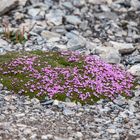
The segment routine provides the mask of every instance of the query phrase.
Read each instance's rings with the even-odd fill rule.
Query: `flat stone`
[[[99,55],[102,59],[109,63],[114,64],[119,64],[121,60],[121,57],[117,50],[111,47],[106,47],[102,46],[104,47],[97,46],[92,49],[93,54]]]
[[[70,109],[65,108],[63,111],[63,114],[67,116],[72,115],[76,114],[75,113],[75,112],[70,110]]]
[[[138,0],[131,0],[131,2],[130,2],[132,7],[136,9],[139,9],[140,7],[140,1]]]
[[[58,106],[59,105],[59,101],[58,100],[54,100],[53,105]]]
[[[27,128],[23,131],[24,135],[28,135],[32,133],[31,129]]]
[[[131,64],[140,63],[140,55],[135,55],[137,56],[133,56],[128,59],[129,63]]]
[[[8,101],[8,102],[12,100],[12,96],[10,95],[8,95],[4,97],[4,100]]]
[[[59,10],[61,9],[57,9],[55,10],[50,11],[47,15],[46,13],[45,17],[46,19],[48,24],[52,23],[57,26],[62,24],[63,16],[64,15],[63,11]]]
[[[6,54],[6,52],[4,48],[2,47],[0,47],[0,55],[2,55]]]
[[[32,98],[31,101],[34,105],[36,104],[40,104],[40,101],[36,98]]]
[[[93,15],[98,19],[102,20],[103,19],[107,19],[114,20],[114,21],[118,18],[117,14],[113,12],[110,12],[106,11],[108,12],[97,13]]]
[[[34,18],[39,14],[40,10],[39,8],[33,8],[28,10],[28,14]]]
[[[28,0],[17,0],[19,1],[19,5],[24,6],[25,6]]]
[[[110,45],[111,43],[112,47],[119,51],[119,53],[123,54],[132,53],[135,49],[135,47],[130,43],[122,43],[111,41],[110,40]]]
[[[4,13],[11,11],[9,10],[16,8],[14,7],[18,6],[19,1],[17,0],[0,0],[0,15],[6,14]]]
[[[106,2],[106,0],[88,0],[88,3],[93,4],[101,4]]]
[[[129,70],[128,68],[128,72],[129,72],[135,76],[138,76],[139,78],[140,74],[140,64],[135,64],[137,65],[133,65]]]
[[[23,113],[17,113],[19,114],[15,114],[15,115],[17,118],[24,117],[26,115]]]
[[[43,135],[41,136],[41,140],[53,140],[54,138],[54,136],[50,134],[46,134],[48,135]]]
[[[62,5],[63,6],[68,9],[72,10],[74,8],[71,2],[63,2]]]
[[[51,42],[59,41],[60,40],[60,36],[62,35],[59,34],[54,32],[46,31],[45,30],[41,32],[41,36]]]
[[[106,130],[111,134],[115,134],[116,133],[115,129],[113,129],[110,128]]]
[[[38,139],[37,138],[37,134],[32,134],[30,138],[32,140]]]
[[[54,101],[52,100],[47,100],[40,103],[43,105],[52,105]]]
[[[74,25],[79,25],[81,22],[80,18],[76,16],[70,15],[66,16],[65,17],[67,22]]]
[[[8,46],[8,42],[0,38],[0,47],[3,47],[4,48]]]
[[[73,3],[74,6],[77,7],[81,7],[85,5],[85,0],[74,0]]]
[[[77,50],[85,47],[86,43],[86,42],[85,38],[81,37],[74,37],[76,38],[72,38],[68,41],[67,46],[67,48],[70,50]]]
[[[77,132],[73,135],[77,138],[82,138],[83,136],[84,135],[80,132]]]

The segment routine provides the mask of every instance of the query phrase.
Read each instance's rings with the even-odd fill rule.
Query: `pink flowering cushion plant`
[[[6,63],[0,63],[0,75],[2,78],[0,82],[4,84],[7,88],[14,92],[19,94],[23,94],[27,95],[31,97],[36,97],[42,100],[46,96],[54,99],[65,100],[65,98],[69,98],[73,101],[80,102],[83,104],[87,103],[92,104],[96,101],[102,98],[107,98],[112,100],[119,94],[127,97],[131,96],[131,90],[134,89],[134,85],[135,81],[133,76],[116,65],[112,65],[107,63],[100,59],[96,56],[88,55],[83,55],[77,52],[63,51],[65,52],[46,52],[37,51],[18,55],[14,55],[15,58],[11,60],[7,60]]]

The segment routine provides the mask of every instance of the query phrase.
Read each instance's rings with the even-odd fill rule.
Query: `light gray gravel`
[[[8,41],[6,41],[4,37],[0,35],[0,55],[2,55],[9,51],[22,51],[41,50],[45,51],[50,50],[79,50],[81,53],[97,55],[109,63],[117,64],[129,71],[140,79],[140,8],[140,0],[68,0],[12,0],[10,4],[8,0],[3,0],[0,9],[0,23],[1,23],[3,19],[7,19],[10,21],[9,25],[11,30],[15,30],[24,26],[26,31],[30,33],[30,38],[24,45],[18,44],[15,45]],[[42,105],[37,99],[30,99],[27,97],[15,95],[4,89],[2,84],[0,84],[0,140],[140,140],[140,87],[138,86],[136,91],[134,91],[134,96],[132,99],[128,100],[120,96],[113,102],[110,102],[106,100],[101,100],[91,106],[88,105],[84,106],[77,105],[68,101],[64,103],[64,102],[49,100]],[[0,33],[4,30],[1,24],[0,24]],[[19,3],[14,3],[15,1],[19,1]],[[4,15],[8,10],[9,12]]]

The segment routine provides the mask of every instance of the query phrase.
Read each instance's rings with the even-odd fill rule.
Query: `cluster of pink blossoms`
[[[53,67],[45,62],[44,63],[43,67],[39,68],[38,70],[38,66],[42,65],[39,62],[39,57],[35,56],[30,57],[28,56],[20,58],[18,58],[10,63],[9,62],[8,67],[9,71],[2,72],[4,73],[2,74],[7,74],[11,73],[15,74],[19,74],[19,73],[29,77],[29,81],[28,81],[22,86],[29,90],[30,93],[36,93],[37,96],[47,95],[51,98],[57,97],[57,95],[65,95],[65,97],[69,97],[71,99],[77,99],[83,101],[85,101],[91,99],[92,101],[93,97],[95,97],[99,98],[103,97],[107,97],[111,99],[112,99],[118,94],[124,94],[130,96],[131,94],[131,90],[133,86],[134,80],[133,76],[129,73],[125,71],[118,67],[119,66],[109,64],[105,62],[98,58],[99,57],[89,55],[85,56],[75,52],[71,53],[72,52],[62,52],[61,51],[60,56],[65,58],[65,60],[71,64],[75,64],[72,68],[71,66],[61,67]],[[25,92],[24,88],[19,91],[20,92]]]

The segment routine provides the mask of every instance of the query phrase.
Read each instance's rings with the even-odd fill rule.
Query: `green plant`
[[[14,31],[15,30],[10,30],[9,25],[9,21],[8,20],[4,20],[2,21],[3,33],[2,31],[3,36],[6,40],[11,42],[15,44],[20,43],[20,44],[24,44],[29,38],[29,36],[27,32],[25,31],[25,27],[21,28],[23,29],[18,29]]]
[[[30,52],[10,53],[0,57],[0,78],[1,76],[0,82],[10,90],[15,93],[27,95],[31,97],[36,97],[41,100],[47,96],[54,99],[63,100],[63,101],[68,97],[71,101],[78,102],[85,104],[92,104],[98,100],[106,98],[113,100],[119,94],[125,97],[130,98],[132,94],[131,95],[131,90],[134,90],[137,83],[134,78],[131,74],[123,70],[119,66],[109,64],[98,58],[94,56],[87,55],[87,56],[82,55],[77,52],[63,51],[65,52],[51,52],[34,51]]]

